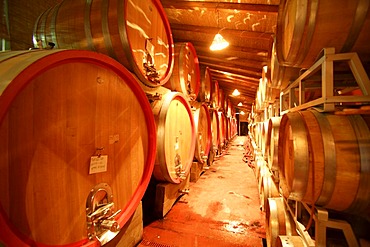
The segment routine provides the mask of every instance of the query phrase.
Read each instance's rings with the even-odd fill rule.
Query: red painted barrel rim
[[[124,226],[136,210],[143,196],[150,181],[154,166],[156,150],[156,128],[154,118],[151,107],[144,92],[131,73],[115,60],[107,56],[94,52],[82,50],[62,50],[58,51],[54,51],[35,61],[17,75],[8,86],[4,90],[0,96],[0,123],[2,123],[7,112],[13,100],[28,84],[32,80],[39,75],[55,66],[75,61],[89,63],[101,66],[114,72],[125,81],[135,83],[127,84],[137,97],[138,101],[144,112],[146,112],[145,117],[148,130],[148,153],[147,162],[140,182],[130,201],[122,211],[116,218],[119,225]],[[9,221],[0,203],[0,224],[1,228],[5,227],[9,231],[15,234],[5,235],[7,241],[11,243],[23,241],[25,245],[38,246],[56,246],[54,245],[46,245],[41,243],[37,243],[21,234]],[[77,242],[65,245],[57,245],[60,246],[101,246],[97,240],[89,242],[87,238]],[[1,226],[5,223],[8,225]],[[41,52],[39,51],[31,51],[34,52]]]

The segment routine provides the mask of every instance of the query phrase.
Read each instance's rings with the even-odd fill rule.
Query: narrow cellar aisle
[[[244,151],[243,143],[246,137],[236,136],[222,155],[216,158],[212,166],[202,174],[198,181],[190,184],[190,193],[181,197],[171,210],[163,219],[157,220],[145,226],[144,227],[143,241],[138,246],[169,246],[173,247],[178,246],[185,247],[208,246],[252,246],[254,247],[263,246],[263,240],[265,237],[265,215],[260,209],[258,189],[254,171],[242,160]]]

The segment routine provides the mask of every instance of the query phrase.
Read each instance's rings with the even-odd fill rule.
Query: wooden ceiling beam
[[[246,87],[240,86],[241,85],[225,84],[225,82],[223,81],[216,80],[219,82],[220,89],[221,88],[225,91],[227,91],[228,96],[231,96],[233,92],[233,90],[237,88],[240,93],[240,95],[253,99],[255,99],[256,95],[256,90],[251,90]],[[236,95],[235,97],[237,97]]]
[[[218,58],[207,56],[198,55],[198,59],[202,61],[203,62],[218,63],[216,64],[230,66],[239,68],[249,71],[257,73],[261,73],[263,65],[262,67],[260,64],[261,63],[255,63],[247,61],[235,61],[231,60],[229,61],[225,59]]]
[[[239,91],[241,90],[255,94],[257,90],[258,86],[258,84],[252,83],[247,83],[239,82],[235,80],[227,80],[221,78],[217,78],[215,79],[224,86],[229,87],[234,89],[231,90],[238,89]]]
[[[223,50],[214,52],[213,53],[220,55],[226,56],[230,54],[230,51],[238,53],[238,56],[242,58],[245,56],[253,56],[256,61],[260,61],[267,62],[269,58],[269,51],[267,50],[254,48],[252,47],[238,46],[230,45],[229,47]],[[209,47],[212,42],[201,42],[197,40],[194,40],[190,37],[186,39],[173,38],[175,43],[189,42],[193,45],[197,52],[202,53],[209,53],[211,52],[209,48]]]
[[[205,1],[195,1],[173,0],[161,0],[162,5],[164,8],[187,9],[192,8],[196,8],[219,9],[227,9],[238,10],[249,11],[264,12],[268,12],[277,13],[279,5],[262,4],[240,3],[219,2]]]
[[[245,38],[259,40],[264,40],[271,41],[273,38],[274,33],[261,32],[253,31],[249,31],[237,29],[231,29],[225,28],[221,30],[223,31],[222,32],[225,36],[230,35],[228,36],[239,37],[245,39]],[[170,25],[172,30],[183,31],[204,33],[207,34],[213,34],[213,35],[219,32],[221,28],[217,27],[203,26],[193,25],[179,24],[175,23],[171,23]]]
[[[253,81],[259,83],[259,79],[262,77],[253,77],[242,75],[239,73],[228,72],[211,68],[210,69],[212,75],[213,77],[214,73],[229,76],[236,79],[236,80],[249,81]],[[262,76],[262,71],[261,74]]]
[[[250,72],[245,70],[241,68],[236,68],[232,66],[219,65],[219,64],[212,63],[200,61],[198,62],[202,65],[208,66],[210,68],[221,70],[228,72],[238,73],[242,75],[256,79],[260,80],[258,79],[261,77],[261,73],[254,72]]]

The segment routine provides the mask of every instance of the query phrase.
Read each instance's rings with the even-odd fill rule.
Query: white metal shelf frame
[[[359,244],[353,231],[351,226],[348,222],[343,220],[333,219],[329,217],[329,212],[325,208],[315,207],[313,210],[308,204],[301,202],[284,198],[285,205],[288,211],[292,217],[296,225],[296,229],[297,231],[304,241],[307,247],[325,247],[327,239],[327,229],[337,229],[342,231],[349,247],[359,247]],[[306,226],[303,225],[299,220],[302,208],[308,211],[312,216],[315,223],[315,237],[313,240],[306,230]],[[293,208],[289,202],[295,203]],[[310,211],[314,210],[314,212]]]
[[[297,111],[309,108],[323,106],[317,110],[324,112],[331,112],[335,111],[335,103],[361,103],[370,102],[370,83],[369,78],[361,62],[357,53],[343,53],[335,54],[335,48],[324,48],[322,52],[323,55],[307,70],[286,88],[280,92],[280,114],[282,115],[288,112]],[[358,85],[362,92],[363,96],[348,96],[334,95],[334,62],[341,61],[347,62],[350,69]],[[319,71],[321,68],[321,97],[305,103],[305,79]],[[298,105],[294,101],[296,89],[298,92]],[[286,108],[283,103],[286,98],[288,98],[288,105]]]

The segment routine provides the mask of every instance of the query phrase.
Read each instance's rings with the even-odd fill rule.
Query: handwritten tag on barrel
[[[107,164],[108,156],[106,155],[101,155],[97,156],[92,156],[90,162],[89,174],[91,174],[105,172],[107,171]]]

